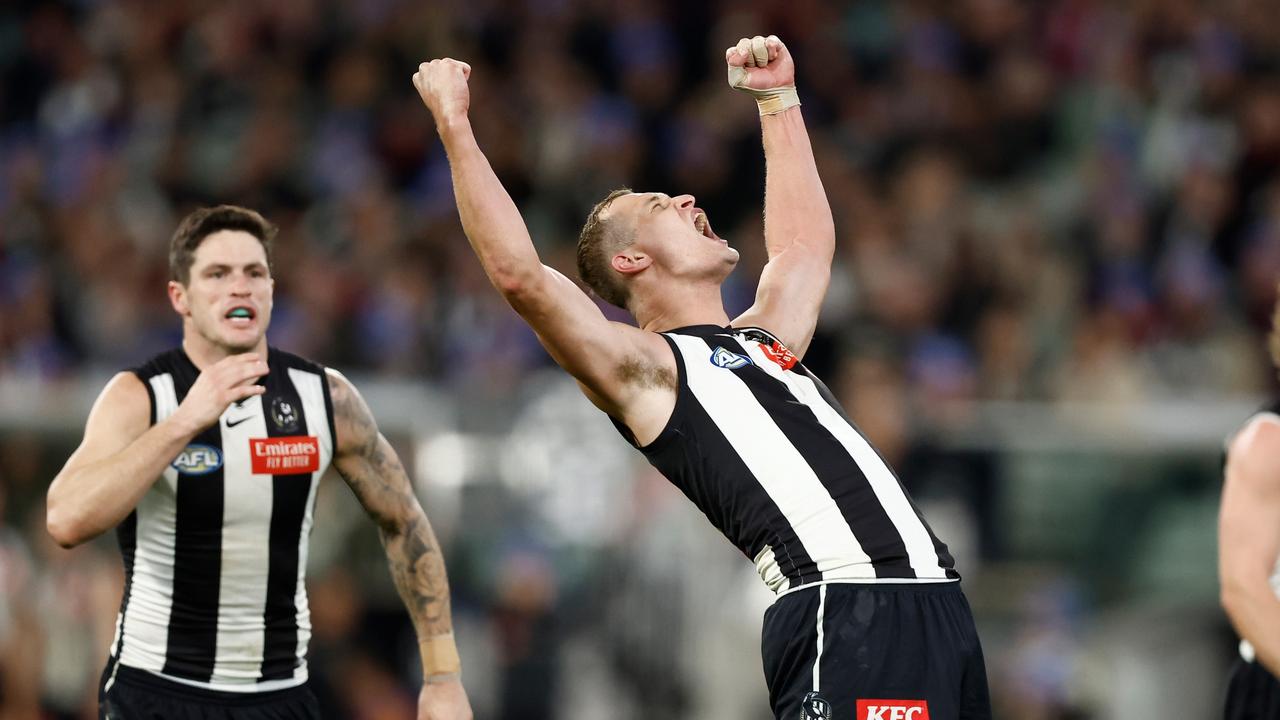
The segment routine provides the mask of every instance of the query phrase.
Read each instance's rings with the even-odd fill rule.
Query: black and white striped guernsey
[[[674,352],[678,371],[678,395],[671,418],[656,440],[641,449],[649,461],[683,492],[736,547],[755,562],[765,584],[778,593],[822,582],[946,582],[960,579],[946,545],[936,538],[888,465],[851,422],[830,391],[771,334],[758,328],[728,328],[711,325],[686,327],[662,333]],[[629,440],[630,432],[614,421]]]
[[[306,651],[312,628],[304,580],[316,487],[334,452],[333,407],[323,367],[273,348],[269,350],[265,393],[230,406],[217,423],[201,432],[178,455],[117,530],[127,578],[109,661],[159,674],[173,681],[221,691],[258,692],[297,686],[307,679]],[[134,371],[150,394],[152,425],[172,415],[200,373],[181,348],[157,356]]]

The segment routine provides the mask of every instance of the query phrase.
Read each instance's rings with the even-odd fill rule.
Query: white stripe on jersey
[[[330,429],[322,375],[291,367],[287,373],[298,394],[307,423],[296,432],[317,437],[320,452],[319,471],[311,474],[306,506],[298,540],[299,560],[294,595],[298,639],[296,655],[301,661],[291,677],[259,682],[265,653],[265,618],[270,560],[270,531],[274,500],[273,476],[251,473],[250,438],[267,438],[267,416],[260,396],[251,397],[240,406],[230,406],[219,420],[224,498],[215,656],[210,680],[206,683],[163,674],[168,681],[229,692],[263,692],[297,686],[309,678],[304,656],[312,633],[305,586],[308,540],[314,521],[314,505],[318,483],[333,456],[335,440]],[[138,504],[135,559],[130,594],[123,616],[118,618],[117,638],[120,664],[161,674],[166,663],[175,566],[177,470],[170,466]],[[167,372],[150,378],[158,423],[168,418],[178,407],[174,378]]]
[[[212,679],[216,683],[256,683],[260,675],[265,645],[265,612],[270,551],[270,531],[274,489],[272,476],[251,474],[250,438],[267,438],[266,419],[262,411],[261,396],[251,396],[240,406],[230,405],[219,420],[223,458],[224,496],[216,648]]]
[[[670,338],[682,352],[688,386],[701,405],[785,517],[820,572],[841,568],[849,575],[875,578],[875,572],[869,557],[860,545],[832,497],[802,455],[789,440],[744,382],[733,372],[718,367],[709,361],[714,349],[702,338],[671,334]]]
[[[932,539],[893,473],[863,436],[824,399],[812,379],[800,373],[785,371],[765,355],[759,343],[744,340],[735,336],[738,343],[755,363],[772,377],[784,383],[793,396],[801,403],[812,410],[819,423],[831,433],[849,453],[865,477],[905,545],[910,565],[919,578],[946,578],[946,570],[941,567]]]
[[[136,543],[131,587],[122,625],[123,641],[119,662],[132,667],[159,672],[163,667],[167,651],[169,618],[172,607],[173,575],[176,535],[175,529],[176,517],[175,501],[178,472],[171,466],[167,466],[162,475],[136,506]],[[149,382],[155,398],[155,422],[159,423],[169,417],[178,407],[173,377],[168,373],[151,377]]]
[[[825,602],[827,591],[827,586],[823,585],[819,588],[820,592],[819,604],[816,616],[816,655],[813,668],[813,692],[820,692],[820,665],[824,647],[824,626]]]
[[[319,437],[320,465],[322,469],[328,466],[333,455],[336,439],[331,434],[326,407],[324,384],[328,382],[326,377],[297,369],[290,369],[289,374],[301,401],[308,426],[308,434]],[[314,522],[314,508],[317,490],[322,473],[318,472],[313,474],[299,539],[299,554],[296,596],[298,644],[297,653],[300,659],[305,657],[311,633],[310,613],[305,581],[308,558],[309,538]],[[304,680],[307,675],[307,668],[304,662],[299,669]]]

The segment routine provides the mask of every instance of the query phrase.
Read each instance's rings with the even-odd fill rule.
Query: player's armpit
[[[1249,423],[1232,442],[1229,452],[1219,520],[1219,571],[1223,606],[1240,635],[1254,646],[1259,660],[1274,674],[1280,675],[1280,602],[1268,581],[1275,568],[1280,549],[1280,421],[1263,415]]]

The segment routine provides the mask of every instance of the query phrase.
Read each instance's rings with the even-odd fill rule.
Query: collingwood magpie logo
[[[831,720],[832,716],[832,709],[830,703],[817,692],[809,692],[805,697],[802,703],[802,711],[800,715],[800,720]]]
[[[717,347],[709,360],[718,367],[731,370],[736,370],[749,365],[753,364],[749,357],[732,352],[722,347]]]
[[[296,411],[292,404],[280,397],[274,397],[271,402],[271,417],[276,426],[281,430],[287,432],[291,432],[297,430],[298,424],[298,416]]]

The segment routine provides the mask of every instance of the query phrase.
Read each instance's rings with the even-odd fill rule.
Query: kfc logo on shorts
[[[319,470],[319,454],[318,439],[314,436],[288,436],[290,437],[257,438],[249,439],[252,470],[254,474],[297,474],[315,472]]]
[[[856,720],[929,720],[927,702],[922,700],[864,699],[858,699],[856,709]]]

